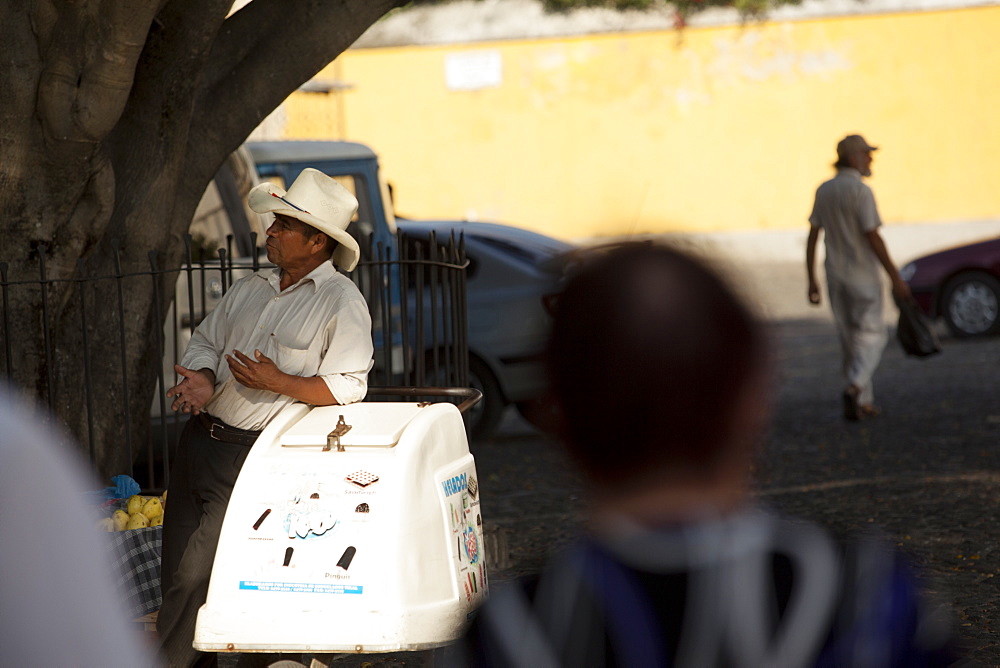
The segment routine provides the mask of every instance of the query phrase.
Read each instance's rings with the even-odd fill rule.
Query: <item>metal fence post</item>
[[[6,373],[8,376],[13,375],[12,349],[9,316],[9,284],[7,279],[8,263],[2,262],[0,265],[0,286],[2,286],[3,322],[5,347]]]
[[[133,462],[133,449],[130,402],[127,397],[128,387],[128,370],[126,350],[124,293],[123,286],[123,274],[121,270],[120,247],[117,243],[114,252],[114,266],[118,300],[119,330],[119,341],[121,352],[121,370],[125,428],[125,440],[129,454],[129,475],[134,477]]]
[[[46,273],[45,258],[48,246],[40,243],[37,247],[38,252],[41,293],[42,320],[43,340],[47,385],[46,392],[49,409],[54,411],[55,400],[54,396],[53,357],[50,331],[49,326],[48,292],[49,284]]]
[[[162,327],[156,327],[157,363],[158,400],[160,411],[161,444],[164,464],[164,487],[168,487],[170,467],[169,460],[169,441],[167,437],[166,389],[166,380],[163,369],[163,359],[166,353]],[[150,266],[154,300],[155,322],[159,323],[164,321],[160,280],[162,276],[158,269],[155,251],[149,251],[148,258]],[[152,438],[148,438],[147,443],[147,455],[148,459],[147,472],[150,482],[150,486],[155,486],[154,454]]]
[[[86,405],[88,438],[87,443],[89,457],[92,465],[96,460],[96,447],[94,435],[93,412],[93,388],[87,315],[86,296],[86,288],[87,282],[84,276],[85,266],[83,259],[77,259],[77,269],[80,301],[81,327],[83,341],[84,381],[84,392]]]

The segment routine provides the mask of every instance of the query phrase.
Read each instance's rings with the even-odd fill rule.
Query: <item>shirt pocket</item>
[[[309,350],[297,348],[283,344],[273,333],[269,338],[269,357],[273,360],[279,369],[285,373],[297,376],[305,376],[314,375],[314,373],[307,373],[309,362]]]

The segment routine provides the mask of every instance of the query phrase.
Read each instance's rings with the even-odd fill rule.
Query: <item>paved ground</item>
[[[772,324],[778,359],[774,421],[756,473],[762,499],[779,508],[823,522],[840,532],[879,527],[926,570],[928,589],[952,605],[958,630],[972,665],[1000,666],[1000,612],[998,586],[1000,570],[1000,408],[997,385],[1000,340],[957,340],[945,337],[943,354],[923,361],[905,357],[892,339],[876,379],[877,396],[886,413],[877,420],[850,424],[840,418],[839,352],[827,308],[813,309],[806,305],[802,263],[781,258],[755,261],[744,256],[728,255],[725,264]],[[539,569],[548,553],[574,534],[585,493],[556,447],[511,412],[494,438],[474,444],[486,525],[499,528],[508,541],[509,564],[491,571],[494,582]],[[337,666],[434,666],[432,652],[324,659]]]

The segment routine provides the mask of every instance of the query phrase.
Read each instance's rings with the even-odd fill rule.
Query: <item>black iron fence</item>
[[[231,237],[214,259],[194,258],[190,238],[186,239],[186,258],[179,267],[157,267],[156,253],[150,252],[148,270],[124,272],[116,254],[113,268],[99,276],[83,276],[82,262],[74,278],[49,278],[44,247],[39,248],[37,277],[8,277],[8,264],[0,261],[0,324],[1,376],[16,384],[18,365],[31,356],[43,356],[43,379],[24,390],[36,392],[53,413],[59,413],[57,402],[53,333],[56,327],[65,327],[66,317],[59,320],[49,295],[58,284],[63,298],[79,299],[78,339],[81,348],[73,353],[82,359],[82,377],[78,379],[79,410],[87,417],[74,431],[75,441],[94,459],[99,446],[94,427],[101,409],[95,396],[107,393],[108,387],[96,388],[91,371],[95,354],[91,331],[94,317],[113,319],[119,341],[118,380],[121,394],[136,386],[130,379],[131,365],[126,352],[126,314],[135,312],[136,305],[128,303],[132,283],[144,281],[151,284],[153,322],[165,324],[150,335],[155,337],[157,366],[152,404],[145,415],[130,415],[129,401],[120,402],[124,424],[123,438],[105,447],[124,448],[132,469],[128,471],[146,490],[167,488],[171,455],[186,416],[173,415],[164,391],[177,382],[172,366],[181,360],[188,340],[200,321],[217,305],[234,281],[249,273],[274,268],[255,257],[233,259]],[[367,300],[372,317],[376,361],[369,377],[370,401],[399,400],[399,392],[379,393],[381,387],[466,387],[468,375],[465,267],[467,263],[462,238],[409,237],[399,233],[392,244],[362,242],[362,260],[350,275]],[[11,304],[14,297],[28,297],[38,306],[28,334],[20,322],[15,333]],[[87,304],[87,288],[99,282],[113,287],[114,304],[103,303],[97,311]],[[164,297],[162,286],[175,284],[173,298]]]

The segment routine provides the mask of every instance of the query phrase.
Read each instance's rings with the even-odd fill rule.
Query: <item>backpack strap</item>
[[[840,561],[836,545],[825,531],[811,523],[776,520],[772,534],[772,549],[753,558],[732,564],[724,578],[729,581],[723,586],[731,593],[730,621],[731,627],[730,637],[732,656],[750,659],[748,665],[784,668],[812,665],[824,646],[836,609],[840,587]],[[774,618],[772,554],[786,555],[791,562],[794,580],[788,604],[776,627],[765,622]]]
[[[496,664],[513,668],[559,668],[560,663],[553,649],[552,644],[521,584],[516,581],[493,587],[488,603],[480,609],[481,623],[490,640],[490,647],[498,653]]]

